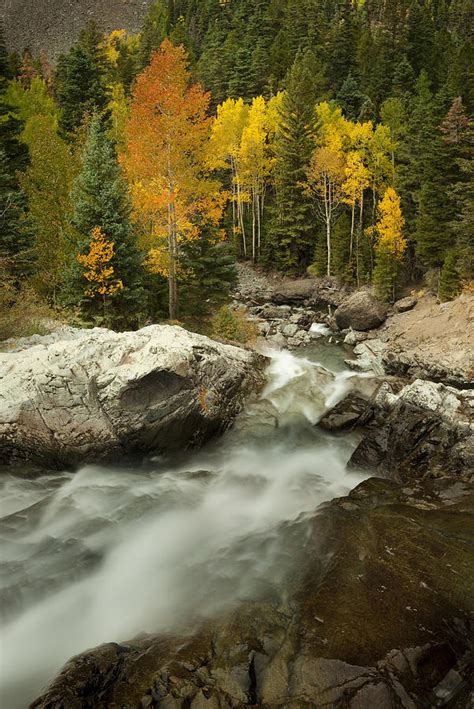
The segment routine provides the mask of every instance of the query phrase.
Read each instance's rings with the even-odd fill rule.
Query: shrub
[[[0,341],[10,338],[28,337],[34,334],[44,334],[49,331],[47,320],[58,320],[58,314],[48,304],[44,302],[30,286],[24,285],[17,289],[12,283],[8,281],[2,285],[0,296]]]
[[[256,325],[248,319],[244,308],[240,308],[236,310],[232,310],[228,305],[223,305],[217,312],[211,320],[211,336],[217,338],[245,344],[254,341],[258,335],[258,331]]]

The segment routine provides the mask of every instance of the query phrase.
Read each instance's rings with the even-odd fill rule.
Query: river
[[[0,522],[2,623],[0,653],[0,704],[3,709],[23,709],[71,656],[103,642],[126,640],[141,632],[181,631],[200,618],[219,612],[244,599],[255,599],[273,589],[281,589],[286,574],[291,571],[291,559],[282,560],[278,553],[278,529],[283,523],[314,511],[320,503],[345,494],[367,476],[345,469],[356,442],[351,436],[331,437],[314,426],[324,410],[344,396],[354,375],[346,370],[341,349],[322,340],[297,353],[273,352],[265,388],[258,400],[250,402],[228,434],[200,451],[169,459],[160,456],[131,467],[88,465],[74,472],[39,471],[35,474],[6,469],[0,474],[1,512]]]

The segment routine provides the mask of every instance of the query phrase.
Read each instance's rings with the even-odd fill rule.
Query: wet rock
[[[366,340],[368,336],[365,332],[355,331],[351,327],[344,338],[344,344],[351,346],[353,346]]]
[[[4,462],[19,460],[47,461],[49,465],[68,465],[89,460],[107,459],[128,454],[181,449],[199,444],[227,428],[241,409],[246,396],[263,382],[262,367],[265,359],[253,352],[216,342],[178,327],[154,325],[136,332],[116,333],[105,329],[81,330],[70,329],[46,337],[43,343],[30,347],[22,343],[20,351],[0,353],[0,460]]]
[[[279,332],[266,337],[265,343],[276,349],[281,349],[287,347],[287,339]]]
[[[203,620],[200,629],[180,635],[148,636],[122,643],[110,643],[72,658],[32,707],[39,709],[66,707],[73,709],[149,706],[158,707],[242,707],[256,705],[263,709],[331,706],[337,709],[455,706],[460,709],[469,706],[470,662],[472,658],[469,617],[473,609],[472,575],[465,572],[473,566],[471,510],[474,492],[467,484],[462,495],[448,493],[452,482],[446,479],[421,482],[406,489],[386,480],[372,478],[358,486],[349,496],[323,505],[312,518],[304,517],[284,526],[278,537],[280,553],[296,562],[287,576],[283,597],[246,603],[214,620]],[[446,499],[456,500],[453,506],[446,506]]]
[[[368,291],[357,291],[345,299],[337,309],[335,313],[336,323],[340,329],[345,329],[350,327],[355,330],[364,331],[379,327],[385,320],[387,316],[387,307],[379,301]]]
[[[370,407],[368,399],[355,392],[351,392],[324,416],[319,422],[319,426],[325,430],[332,431],[344,430],[353,427],[357,424],[361,425],[367,423],[373,414]]]
[[[382,357],[385,350],[385,344],[376,338],[357,343],[353,351],[356,359],[346,359],[345,362],[351,369],[363,372],[373,371],[377,375],[383,375],[385,370],[383,366]]]
[[[395,302],[394,307],[395,310],[400,313],[406,312],[412,310],[416,305],[419,300],[415,297],[410,296],[401,299]]]
[[[351,457],[350,466],[374,469],[379,473],[392,476],[399,480],[419,479],[424,476],[440,476],[453,472],[458,478],[471,476],[474,472],[474,426],[472,414],[474,406],[474,393],[470,390],[462,391],[431,382],[418,380],[395,392],[387,381],[380,388],[371,403],[373,416],[362,440]]]

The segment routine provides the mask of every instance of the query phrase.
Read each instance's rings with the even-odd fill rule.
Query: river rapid
[[[28,705],[71,656],[103,642],[127,640],[142,632],[184,632],[201,619],[227,609],[239,601],[257,599],[268,593],[284,593],[284,584],[293,562],[279,554],[278,531],[282,524],[311,513],[323,502],[346,493],[365,478],[366,474],[346,471],[346,464],[357,442],[351,436],[331,437],[314,426],[324,411],[342,398],[357,376],[344,368],[342,351],[323,340],[295,354],[285,351],[271,353],[266,386],[258,399],[250,403],[227,434],[202,450],[170,459],[159,456],[131,467],[88,465],[74,472],[39,471],[33,474],[0,470],[1,506],[0,520],[1,574],[0,706],[4,709],[19,709]]]

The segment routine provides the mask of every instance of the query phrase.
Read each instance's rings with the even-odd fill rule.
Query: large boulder
[[[341,330],[349,328],[360,331],[366,331],[380,326],[385,320],[387,316],[387,308],[368,291],[357,291],[345,299],[337,309],[335,313],[336,323]]]
[[[65,328],[61,332],[41,339],[33,346],[20,342],[14,351],[0,353],[0,462],[27,460],[62,465],[145,452],[178,450],[199,444],[227,428],[241,409],[246,395],[261,384],[263,357],[247,350],[216,342],[178,327],[153,325],[136,332],[116,333],[106,329],[80,330]]]
[[[170,709],[216,709],[257,706],[263,709],[315,707],[332,707],[336,709],[383,709],[449,706],[470,707],[470,641],[469,616],[473,609],[472,562],[472,487],[451,481],[434,481],[402,488],[384,480],[373,478],[361,484],[348,496],[324,505],[311,519],[306,514],[282,527],[271,544],[279,570],[287,569],[284,584],[279,579],[261,600],[245,602],[238,608],[201,624],[185,623],[183,633],[142,636],[128,642],[106,644],[73,658],[31,707],[37,709],[60,708],[160,707]]]
[[[398,480],[417,480],[425,476],[441,476],[450,473],[461,479],[471,480],[474,472],[474,392],[470,390],[460,390],[437,383],[420,380],[416,381],[401,388],[395,383],[384,382],[368,405],[367,409],[354,424],[369,424],[365,429],[364,436],[351,457],[350,463],[351,467],[375,470],[379,474],[392,477]],[[350,414],[353,410],[352,401],[343,400],[334,415]]]
[[[291,304],[295,305],[303,303],[312,296],[316,287],[315,279],[299,279],[285,281],[279,284],[273,291],[271,295],[271,301],[276,304]]]

